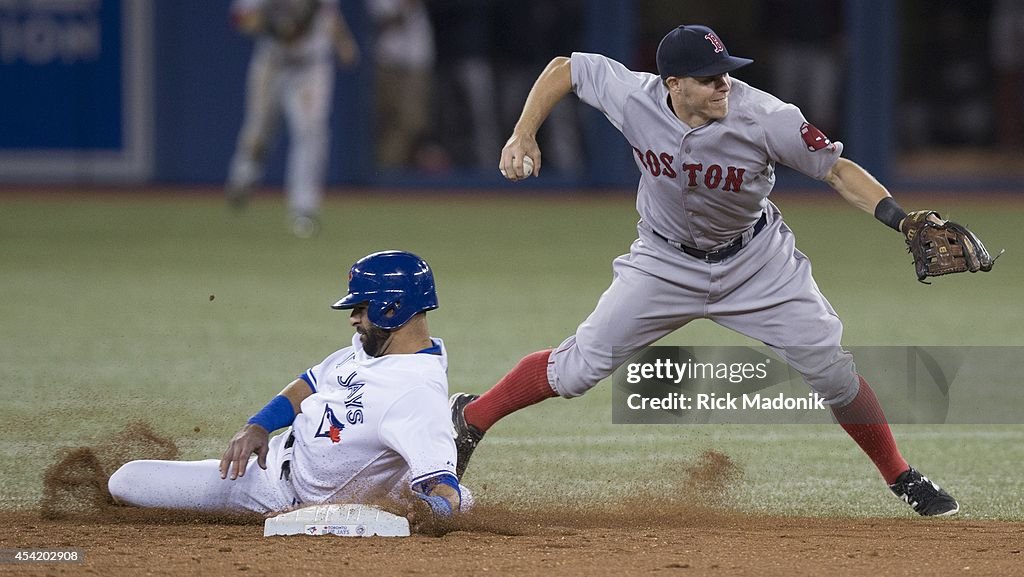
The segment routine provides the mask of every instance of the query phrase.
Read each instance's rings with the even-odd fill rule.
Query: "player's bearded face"
[[[359,327],[356,329],[360,336],[364,351],[371,356],[380,356],[386,347],[390,336],[390,332],[372,325],[365,328]]]
[[[367,308],[364,304],[354,308],[350,318],[350,322],[360,336],[360,340],[362,344],[364,351],[371,356],[378,356],[386,350],[391,333],[372,324],[369,320],[367,314]]]

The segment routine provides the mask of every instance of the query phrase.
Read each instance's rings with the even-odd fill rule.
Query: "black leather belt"
[[[719,262],[736,254],[744,245],[742,235],[736,238],[727,245],[721,248],[711,251],[705,251],[695,248],[689,247],[680,243],[676,243],[651,228],[652,233],[663,240],[670,245],[693,257],[703,260],[709,263]],[[753,232],[750,238],[752,239],[767,225],[767,216],[763,211],[761,217],[753,227]]]

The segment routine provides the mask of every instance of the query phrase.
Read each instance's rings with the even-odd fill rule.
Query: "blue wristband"
[[[290,400],[286,397],[282,395],[277,395],[262,409],[255,415],[248,420],[248,423],[258,425],[270,432],[291,425],[294,420],[296,415]]]

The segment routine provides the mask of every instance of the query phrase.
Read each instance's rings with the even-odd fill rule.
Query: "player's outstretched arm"
[[[254,452],[257,456],[257,463],[262,469],[266,469],[266,460],[269,444],[269,433],[273,431],[290,425],[301,410],[301,402],[312,393],[310,385],[302,379],[296,379],[286,387],[259,412],[255,415],[234,435],[222,457],[219,467],[222,479],[229,478],[233,480],[244,475],[250,457]]]
[[[844,158],[839,158],[824,180],[851,204],[867,212],[896,230],[902,232],[906,212],[893,200],[888,190],[866,170],[854,162]],[[928,219],[936,225],[945,223],[935,214]]]
[[[975,234],[959,223],[943,220],[935,210],[921,210],[908,213],[891,197],[886,189],[864,169],[851,161],[839,158],[824,180],[847,200],[861,209],[874,215],[876,219],[903,234],[908,250],[914,256],[915,272],[919,281],[926,283],[926,277],[964,272],[991,271],[996,258],[991,257],[981,240]]]
[[[824,180],[845,199],[852,204],[868,213],[873,214],[879,202],[890,195],[887,189],[867,171],[855,163],[845,158],[839,158]]]
[[[536,133],[558,102],[572,91],[571,78],[571,59],[566,57],[556,57],[547,65],[533,85],[512,135],[503,148],[499,164],[499,170],[508,180],[517,181],[532,175],[538,176],[542,163],[541,152],[536,140]],[[524,169],[524,159],[528,155],[533,162],[533,169],[530,173]]]

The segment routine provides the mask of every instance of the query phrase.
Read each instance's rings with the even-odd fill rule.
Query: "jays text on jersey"
[[[301,505],[368,502],[385,497],[398,498],[420,480],[447,473],[454,475],[456,457],[447,402],[447,353],[441,339],[432,339],[434,346],[417,354],[393,354],[375,358],[364,352],[357,333],[350,347],[340,349],[301,375],[314,392],[304,400],[292,426],[270,440],[265,470],[257,466],[253,455],[245,475],[233,480],[221,479],[218,460],[188,461],[139,460],[127,463],[110,477],[108,489],[119,502],[133,506],[201,510],[237,510],[261,513],[277,512]],[[463,510],[472,502],[463,487]]]
[[[339,495],[358,501],[379,492],[399,488],[401,479],[408,478],[411,483],[446,472],[454,474],[455,452],[447,404],[447,354],[440,339],[432,339],[435,346],[424,353],[372,357],[364,352],[357,333],[351,345],[334,353],[301,375],[315,392],[303,401],[292,428],[295,439],[291,465],[291,482],[298,498],[304,502],[336,501]]]

